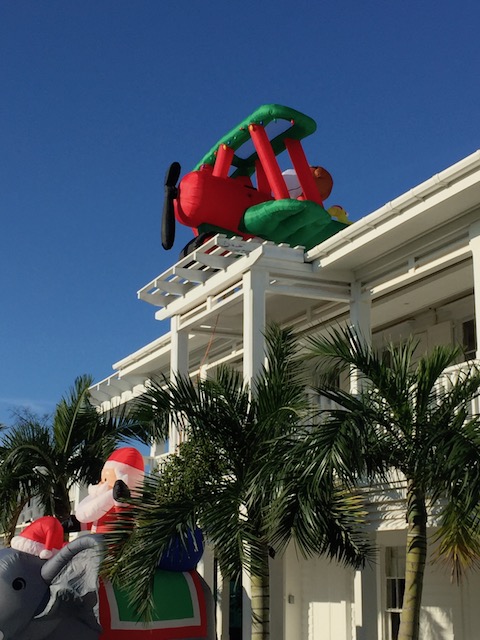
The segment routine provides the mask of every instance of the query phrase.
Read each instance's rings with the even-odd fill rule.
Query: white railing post
[[[361,282],[355,281],[351,283],[350,316],[350,324],[355,330],[360,339],[366,343],[371,343],[371,296],[370,291],[363,291]],[[356,394],[359,390],[359,376],[356,370],[350,371],[350,391]]]
[[[189,365],[188,340],[188,332],[180,329],[180,319],[178,315],[171,318],[171,350],[170,373],[170,378],[173,382],[179,376],[187,376]],[[169,452],[174,453],[176,450],[181,440],[181,435],[178,430],[173,421],[171,419],[169,433]]]

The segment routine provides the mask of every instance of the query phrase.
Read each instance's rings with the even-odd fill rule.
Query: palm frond
[[[83,375],[76,378],[73,385],[65,396],[61,398],[56,407],[53,420],[53,430],[55,442],[60,451],[66,453],[72,446],[72,439],[75,438],[75,430],[76,424],[80,421],[82,413],[87,410],[96,410],[87,402],[89,394],[89,388],[93,382],[93,378],[87,375]]]
[[[154,575],[162,555],[168,551],[172,540],[177,534],[184,535],[196,525],[196,506],[190,501],[185,501],[166,503],[159,503],[157,499],[157,479],[148,479],[142,497],[133,500],[125,510],[123,516],[117,520],[111,532],[105,534],[108,551],[101,571],[119,585],[128,585],[129,597],[132,605],[141,617],[148,619],[153,611],[152,590]]]
[[[307,392],[307,378],[304,360],[299,356],[296,338],[292,332],[272,325],[266,333],[267,355],[267,361],[261,375],[254,381],[253,396],[256,418],[256,432],[260,439],[271,439],[289,432],[302,422],[311,419],[313,411]]]
[[[323,484],[316,486],[311,483],[287,483],[274,502],[266,520],[266,526],[269,527],[271,544],[278,550],[283,550],[292,539],[304,557],[315,555],[325,555],[342,563],[359,567],[372,557],[373,549],[365,534],[364,528],[366,515],[365,507],[360,494],[343,488],[333,477],[328,484],[324,477]]]
[[[447,368],[455,363],[459,352],[458,348],[446,346],[436,346],[428,356],[420,358],[415,372],[416,386],[416,396],[415,400],[416,414],[420,417],[428,413],[432,407],[438,406],[443,404],[439,396],[438,382],[443,373]],[[450,396],[449,403],[453,400],[454,394]]]
[[[418,358],[416,342],[413,338],[398,346],[389,345],[382,353],[377,353],[355,334],[352,328],[334,330],[329,336],[310,340],[312,355],[320,360],[321,377],[318,391],[342,408],[327,412],[328,418],[306,438],[313,446],[312,458],[306,471],[318,482],[322,475],[334,472],[345,482],[355,481],[355,476],[342,475],[341,469],[350,466],[361,476],[362,466],[375,474],[392,467],[402,471],[423,496],[428,495],[431,502],[444,502],[441,525],[437,535],[437,555],[451,564],[453,578],[459,579],[467,567],[476,565],[480,556],[479,512],[480,494],[480,416],[471,415],[472,401],[480,395],[480,373],[475,364],[459,371],[448,369],[456,362],[459,352],[456,348],[441,346]],[[364,382],[355,395],[332,388],[332,375],[355,367]],[[355,447],[355,456],[349,453],[348,446]],[[371,445],[377,455],[372,457]]]
[[[131,419],[125,406],[100,414],[89,400],[89,387],[92,381],[91,376],[79,376],[69,391],[58,403],[53,418],[39,417],[29,412],[20,413],[14,426],[2,436],[2,460],[0,464],[0,476],[10,474],[15,482],[19,494],[39,498],[45,512],[65,518],[70,512],[69,488],[76,482],[97,483],[103,463],[115,446],[127,438],[150,439],[148,429]],[[0,495],[2,502],[8,502],[9,498],[6,483],[2,491],[0,479]]]
[[[443,564],[449,567],[452,581],[459,584],[468,569],[475,568],[480,568],[480,510],[478,503],[473,510],[460,500],[450,500],[443,511],[440,527],[439,527],[434,536],[434,541],[437,545],[433,556],[434,562]]]

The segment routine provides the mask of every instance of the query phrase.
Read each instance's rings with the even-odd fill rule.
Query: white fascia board
[[[445,222],[450,215],[455,215],[455,210],[447,206],[439,207],[446,204],[448,200],[457,197],[459,206],[465,211],[479,202],[477,191],[480,191],[480,151],[478,151],[433,177],[353,224],[306,253],[307,262],[315,262],[317,268],[326,268],[343,257],[356,251],[394,232],[395,239],[398,245],[398,231],[401,226],[413,237],[439,223]],[[434,221],[431,216],[432,209],[438,218]],[[411,222],[416,218],[415,227]],[[473,188],[472,193],[468,192]]]
[[[161,348],[166,346],[169,347],[171,339],[170,332],[168,332],[136,351],[117,362],[113,364],[112,368],[117,371],[121,371],[123,373],[127,368],[133,364],[143,360],[153,353],[157,355]]]
[[[119,378],[118,374],[114,374],[94,384],[89,388],[91,399],[95,405],[101,406],[105,402],[109,403],[116,399],[119,404],[125,401],[123,394],[128,393],[134,394],[135,387],[139,387],[145,383],[145,378],[138,376],[130,376],[127,378]]]
[[[381,282],[376,285],[372,283],[370,285],[372,295],[383,294],[394,290],[400,286],[404,286],[411,283],[426,277],[442,268],[443,269],[456,264],[466,259],[471,255],[471,251],[468,246],[464,246],[448,253],[423,265],[414,267],[397,276]]]

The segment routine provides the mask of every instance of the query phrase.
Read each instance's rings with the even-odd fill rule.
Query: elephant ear
[[[44,609],[36,614],[36,618],[51,619],[58,617],[64,618],[70,616],[77,621],[81,620],[88,626],[96,630],[100,629],[99,624],[98,599],[98,576],[99,568],[102,558],[103,546],[100,539],[90,534],[79,538],[63,547],[61,551],[43,565],[41,571],[42,578],[50,586],[50,597]]]

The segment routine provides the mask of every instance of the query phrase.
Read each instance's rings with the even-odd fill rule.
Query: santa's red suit
[[[96,485],[90,485],[88,489],[88,496],[79,503],[75,512],[75,516],[82,525],[82,529],[89,529],[95,533],[106,533],[109,529],[109,525],[119,512],[125,505],[121,502],[116,501],[114,497],[114,489],[115,481],[123,481],[130,491],[134,492],[143,483],[144,471],[144,465],[143,458],[139,451],[132,447],[124,447],[113,452],[106,462],[102,470],[102,481]]]

